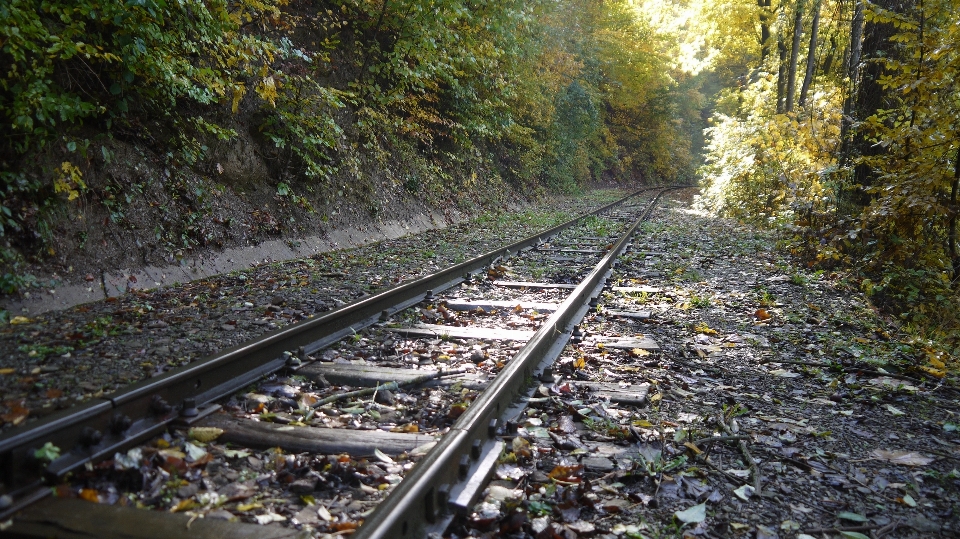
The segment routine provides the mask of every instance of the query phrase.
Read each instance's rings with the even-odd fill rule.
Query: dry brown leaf
[[[878,459],[885,460],[893,464],[909,466],[925,466],[936,460],[932,457],[928,457],[914,451],[890,451],[879,449],[875,449],[872,454]]]
[[[758,320],[763,321],[769,320],[773,316],[765,309],[762,308],[755,311],[754,315]]]

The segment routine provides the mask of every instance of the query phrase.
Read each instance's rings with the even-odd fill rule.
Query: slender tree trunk
[[[816,53],[819,27],[821,4],[821,0],[815,0],[810,40],[806,62],[806,70],[802,86],[798,103],[801,108],[805,106],[808,93],[813,77],[816,61]]]
[[[859,85],[860,63],[864,25],[864,0],[856,0],[851,27],[851,40],[848,54],[845,64],[845,71],[848,81],[847,95],[844,104],[841,122],[841,147],[839,163],[843,166],[848,165],[852,157],[852,150],[851,127],[855,120],[853,108],[855,99]]]
[[[761,50],[761,65],[763,64],[769,55],[770,50],[770,39],[771,35],[770,28],[770,16],[769,9],[771,5],[771,0],[757,0],[757,3],[760,9],[760,16],[761,34],[760,38]]]
[[[789,112],[793,111],[796,92],[796,80],[799,51],[801,45],[802,29],[802,21],[804,4],[804,0],[798,0],[794,19],[792,47],[790,57],[787,86],[785,112]]]
[[[821,65],[821,75],[829,75],[831,69],[836,55],[838,45],[836,35],[832,35],[829,40],[830,44],[828,51]]]
[[[954,288],[960,288],[960,252],[958,252],[957,221],[958,223],[958,197],[960,197],[960,150],[958,150],[956,159],[950,199],[950,211],[948,239],[949,245],[948,251],[952,262],[952,278]]]
[[[777,90],[777,103],[776,112],[779,114],[784,112],[784,97],[786,85],[786,58],[787,48],[783,41],[782,33],[778,31],[778,67]]]

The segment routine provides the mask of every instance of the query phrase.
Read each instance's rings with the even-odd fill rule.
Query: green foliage
[[[873,67],[883,106],[851,119],[849,140],[863,141],[859,151],[840,156],[843,145],[843,100],[863,82],[846,80],[827,69],[816,80],[811,102],[795,113],[777,114],[776,61],[772,54],[754,79],[721,92],[709,137],[709,153],[702,171],[706,186],[703,205],[739,219],[773,223],[781,227],[791,249],[814,265],[848,267],[860,274],[863,289],[879,305],[925,333],[930,331],[956,340],[960,319],[942,314],[956,312],[960,302],[960,245],[957,228],[960,181],[960,133],[956,126],[960,105],[955,87],[960,71],[960,37],[955,0],[937,0],[900,6],[897,13],[868,2],[866,26],[881,29],[890,37],[878,44],[880,50],[857,66],[860,74]],[[834,49],[848,39],[852,7],[839,5],[824,21],[826,35],[841,36],[829,43]]]
[[[212,241],[206,220],[212,212],[208,197],[187,177],[212,173],[211,151],[246,127],[267,163],[278,206],[294,204],[308,211],[341,196],[364,200],[373,215],[380,211],[375,189],[385,181],[437,204],[462,191],[497,197],[504,182],[535,193],[545,187],[576,193],[588,181],[683,177],[691,167],[689,132],[703,102],[697,87],[672,63],[664,26],[653,25],[631,0],[494,0],[320,0],[290,4],[285,0],[128,0],[118,3],[99,0],[11,0],[0,5],[0,121],[6,129],[0,143],[0,238],[8,293],[29,284],[14,261],[38,255],[57,215],[80,213],[92,201],[100,204],[113,224],[127,226],[127,208],[137,196],[130,187],[99,178],[116,159],[108,139],[115,137],[149,146],[159,162],[175,171],[159,180],[173,201],[190,207],[183,222],[160,222],[153,231],[157,245],[177,253]],[[294,193],[316,193],[313,201]]]
[[[225,1],[172,2],[164,0],[129,0],[123,3],[88,0],[77,2],[12,0],[0,7],[0,19],[9,22],[1,27],[3,64],[10,66],[0,79],[4,97],[0,107],[0,116],[13,128],[0,149],[8,160],[11,152],[21,153],[47,143],[58,134],[58,124],[76,124],[89,119],[105,120],[108,126],[129,117],[136,109],[155,114],[173,114],[177,107],[191,104],[208,105],[236,92],[240,85],[238,80],[274,53],[266,42],[240,34],[238,15]]]

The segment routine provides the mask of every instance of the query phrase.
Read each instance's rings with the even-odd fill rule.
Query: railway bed
[[[559,227],[413,282],[358,300],[317,319],[303,322],[122,391],[110,399],[81,406],[0,438],[6,494],[16,500],[8,513],[24,508],[6,532],[27,536],[107,536],[103,523],[118,537],[171,536],[160,530],[190,528],[189,536],[309,536],[311,532],[416,537],[443,532],[454,518],[467,518],[504,454],[517,455],[518,433],[537,426],[525,416],[528,402],[544,402],[553,387],[590,392],[625,405],[643,406],[648,386],[563,381],[556,373],[569,368],[570,360],[553,367],[569,338],[582,342],[578,321],[597,304],[608,277],[661,193],[641,202],[625,200],[585,218],[580,225]],[[602,346],[625,350],[639,358],[657,353],[657,343],[637,335],[613,336]],[[54,497],[32,504],[50,491],[39,482],[108,504],[90,505],[90,517],[77,517],[77,501]],[[610,312],[632,323],[650,316],[625,304]],[[143,513],[122,505],[160,506],[168,513]],[[73,448],[60,455],[43,459],[42,447]],[[238,523],[226,507],[251,515]],[[302,508],[292,515],[290,501],[299,499]],[[141,518],[157,524],[144,527]]]

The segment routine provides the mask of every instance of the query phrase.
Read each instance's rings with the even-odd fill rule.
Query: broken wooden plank
[[[390,331],[410,336],[422,336],[444,338],[456,338],[486,340],[529,340],[533,335],[535,331],[521,330],[514,330],[494,328],[449,326],[426,324],[418,324],[412,327],[400,328],[391,328]]]
[[[624,349],[630,350],[636,348],[648,351],[659,351],[660,347],[653,339],[643,336],[639,337],[601,337],[597,338],[597,342],[603,342],[605,346],[609,348]]]
[[[598,396],[602,398],[607,398],[612,402],[625,405],[640,406],[646,404],[650,383],[634,384],[624,387],[614,383],[576,381],[572,383],[574,386],[588,388]]]
[[[346,453],[352,456],[373,456],[377,449],[387,454],[396,455],[435,441],[434,436],[412,433],[398,433],[375,430],[359,430],[287,425],[235,418],[225,414],[214,414],[198,423],[205,427],[221,428],[225,432],[216,439],[221,443],[233,443],[247,447],[266,449],[274,447],[279,447],[288,452],[308,452],[320,454],[337,454]]]
[[[518,288],[530,288],[553,289],[574,289],[579,285],[562,283],[543,283],[519,281],[505,281],[497,280],[492,283],[493,285],[498,286]]]
[[[558,307],[559,303],[541,302],[529,302],[517,301],[495,300],[489,300],[487,301],[449,301],[445,304],[448,309],[460,311],[472,311],[480,308],[485,311],[500,310],[515,310],[518,306],[523,310],[534,310],[540,312],[554,312]]]
[[[309,533],[279,526],[264,526],[211,518],[196,518],[188,514],[175,514],[126,506],[98,504],[79,499],[50,497],[21,511],[14,519],[12,526],[4,530],[4,537],[30,538],[89,539],[167,539],[174,538],[197,539],[292,539],[311,537]]]
[[[627,311],[611,310],[607,310],[603,313],[610,316],[625,318],[640,319],[642,320],[649,319],[652,315],[651,311]]]

